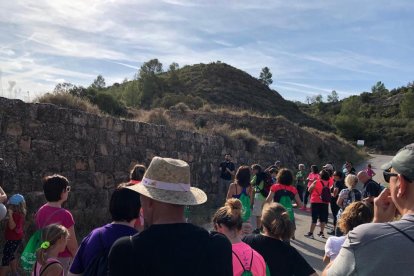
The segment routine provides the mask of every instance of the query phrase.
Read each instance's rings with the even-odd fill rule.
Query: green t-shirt
[[[304,171],[298,171],[296,175],[296,181],[297,179],[296,185],[299,186],[305,187],[306,185],[306,172]]]

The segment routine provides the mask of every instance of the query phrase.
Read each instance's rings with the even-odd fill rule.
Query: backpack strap
[[[41,268],[39,276],[41,276],[51,265],[55,264],[59,264],[62,268],[63,270],[63,268],[62,264],[58,261],[53,261],[49,263],[43,268],[43,267]]]
[[[232,250],[232,252],[236,257],[238,260],[244,271],[251,271],[252,269],[253,254],[253,250],[251,250],[251,258],[250,267],[249,265],[250,269],[248,270],[246,269],[243,264],[238,255]]]
[[[62,208],[58,208],[60,209],[54,211],[54,212],[50,214],[43,224],[44,225],[38,228],[40,229],[45,228],[47,225],[48,227],[48,223],[53,216],[63,210],[65,209],[61,207]]]
[[[406,233],[405,232],[394,225],[390,223],[387,223],[387,224],[402,234],[414,243],[414,238],[411,237]]]

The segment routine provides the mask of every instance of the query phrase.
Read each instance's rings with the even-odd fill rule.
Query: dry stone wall
[[[45,201],[42,191],[41,178],[46,175],[59,173],[67,177],[71,181],[72,190],[65,207],[71,210],[75,218],[77,231],[81,238],[93,228],[109,221],[108,206],[110,195],[116,185],[127,180],[129,170],[136,162],[148,165],[153,156],[159,156],[183,159],[190,164],[192,173],[191,178],[193,184],[208,193],[209,201],[205,205],[191,209],[191,220],[200,224],[209,221],[217,192],[218,165],[226,152],[231,152],[237,165],[259,163],[266,165],[273,163],[277,159],[291,166],[296,163],[295,151],[290,144],[274,142],[260,147],[253,153],[247,152],[242,141],[237,141],[231,149],[226,148],[223,138],[167,128],[167,127],[91,114],[59,107],[51,104],[31,104],[16,100],[0,98],[0,156],[3,160],[0,165],[0,184],[8,194],[21,193],[26,197],[28,208],[28,232],[32,231],[32,215]]]

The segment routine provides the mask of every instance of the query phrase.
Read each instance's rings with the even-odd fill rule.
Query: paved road
[[[296,240],[292,241],[292,245],[300,251],[305,258],[318,273],[321,273],[324,267],[322,260],[324,253],[324,247],[326,240],[318,237],[316,235],[314,240],[303,237],[309,230],[311,220],[310,213],[305,211],[295,210],[295,215],[297,228],[296,233]],[[377,155],[372,154],[370,159],[362,163],[355,167],[358,171],[366,167],[369,162],[377,175],[373,179],[382,184],[385,183],[383,178],[381,168],[380,170],[381,165],[389,161],[393,156]],[[327,227],[328,231],[332,228],[332,214],[330,213],[329,223]],[[319,232],[318,226],[315,230],[315,233]]]

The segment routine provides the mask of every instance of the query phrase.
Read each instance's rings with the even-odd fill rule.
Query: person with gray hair
[[[337,257],[325,270],[322,275],[413,275],[414,265],[412,258],[414,251],[414,143],[404,147],[394,156],[390,162],[382,166],[384,179],[389,183],[389,187],[384,189],[378,197],[374,199],[374,216],[373,223],[369,223],[358,226],[348,233],[347,237]]]

